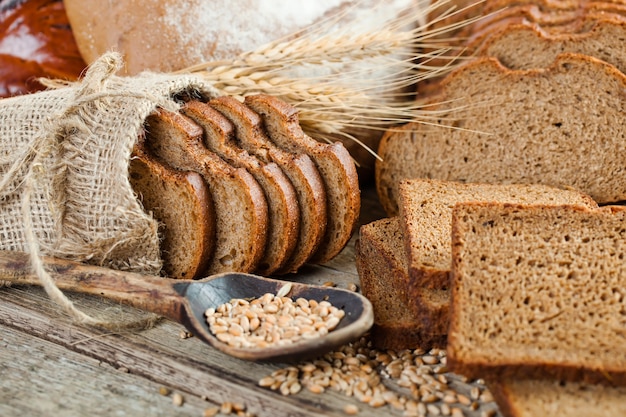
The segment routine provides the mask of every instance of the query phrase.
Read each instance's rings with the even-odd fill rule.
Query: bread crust
[[[215,231],[215,216],[213,204],[207,185],[198,173],[189,171],[177,171],[159,161],[147,151],[141,139],[134,149],[129,168],[129,179],[145,210],[152,213],[160,224],[161,246],[161,256],[163,260],[163,271],[167,277],[182,279],[194,279],[203,277],[209,265],[214,251]]]
[[[264,254],[255,272],[262,275],[270,275],[284,267],[294,251],[299,233],[300,219],[300,212],[294,187],[282,170],[274,163],[264,163],[243,149],[237,146],[235,126],[224,116],[205,103],[197,101],[190,101],[182,109],[182,113],[194,120],[204,131],[204,142],[208,149],[212,151],[234,167],[243,168],[252,174],[263,189],[268,203],[268,236]]]
[[[195,171],[201,174],[209,187],[215,207],[216,223],[216,248],[207,273],[213,274],[230,271],[253,272],[264,254],[267,234],[268,209],[263,190],[251,174],[243,168],[234,168],[206,148],[203,143],[203,131],[199,126],[180,113],[161,110],[147,119],[147,146],[152,152],[175,168]]]
[[[298,120],[298,112],[294,107],[274,97],[260,94],[246,97],[245,103],[262,117],[271,140],[279,147],[289,152],[302,152],[307,154],[313,159],[324,181],[327,199],[327,226],[323,242],[310,260],[311,262],[322,263],[329,261],[339,253],[346,245],[356,228],[360,211],[360,188],[355,164],[345,147],[339,142],[328,144],[321,143],[308,136],[303,132]]]

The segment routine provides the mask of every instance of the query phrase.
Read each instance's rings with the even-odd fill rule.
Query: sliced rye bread
[[[252,272],[256,269],[265,251],[268,215],[268,208],[262,189],[252,175],[244,169],[232,167],[203,145],[203,129],[181,113],[160,110],[147,119],[146,124],[147,135],[146,146],[156,156],[177,169],[194,171],[201,174],[209,187],[215,207],[216,229],[215,251],[207,273],[212,274],[231,271]]]
[[[404,255],[403,240],[398,217],[375,220],[360,227],[356,247],[356,266],[360,279],[361,293],[371,301],[374,311],[374,324],[371,331],[371,340],[376,347],[384,349],[441,348],[445,346],[448,323],[449,298],[447,292],[424,290],[421,298],[414,298],[409,295],[410,280],[407,271],[407,263]]]
[[[268,224],[267,241],[264,254],[255,272],[262,275],[270,275],[284,267],[291,256],[295,247],[299,233],[300,215],[296,193],[292,184],[276,163],[264,163],[238,146],[235,140],[235,127],[228,119],[205,103],[197,101],[187,102],[181,110],[183,114],[191,119],[204,130],[204,142],[208,149],[236,168],[243,168],[252,174],[264,191],[268,206]]]
[[[522,378],[510,378],[505,380],[495,381],[487,381],[487,385],[494,398],[503,417],[529,417],[548,416],[571,417],[593,417],[626,416],[626,387],[613,387],[605,385],[574,382],[545,378],[538,379]]]
[[[465,183],[441,180],[417,179],[405,179],[399,183],[399,216],[401,229],[404,240],[409,276],[415,288],[442,289],[450,289],[451,245],[452,209],[456,203],[469,202],[496,202],[526,204],[576,204],[596,209],[598,205],[588,195],[572,190],[565,190],[539,184],[499,184]]]
[[[481,19],[471,26],[470,31],[475,32],[480,31],[501,21],[509,18],[522,16],[533,22],[538,24],[543,27],[564,25],[581,18],[586,15],[593,14],[599,17],[603,14],[614,15],[626,15],[626,4],[612,3],[601,1],[597,2],[591,1],[589,2],[579,2],[578,7],[567,9],[555,9],[551,7],[543,7],[537,4],[527,4],[506,8],[492,14]]]
[[[236,127],[236,139],[239,146],[266,163],[274,162],[279,165],[295,187],[300,209],[300,218],[299,233],[297,237],[296,247],[290,260],[278,273],[289,273],[296,272],[316,252],[322,241],[327,226],[326,193],[321,176],[312,159],[304,153],[287,152],[273,144],[265,131],[261,117],[255,112],[239,101],[231,97],[220,97],[208,103],[215,109],[227,117]]]
[[[536,25],[532,26],[523,24],[509,25],[487,37],[476,51],[476,56],[491,56],[496,58],[506,67],[514,70],[549,67],[559,53],[568,52],[579,53],[595,57],[615,66],[621,73],[626,73],[626,54],[624,54],[624,44],[626,37],[626,19],[611,19],[597,20],[593,19],[585,32],[551,34]]]
[[[147,212],[151,213],[159,223],[160,246],[163,263],[163,273],[168,277],[178,279],[193,279],[203,277],[210,263],[214,249],[215,227],[215,215],[210,192],[203,178],[196,172],[175,170],[160,162],[146,151],[141,139],[134,149],[129,168],[129,180],[139,200]]]
[[[434,124],[409,123],[386,132],[377,151],[381,158],[376,167],[376,187],[382,205],[391,217],[398,212],[398,183],[404,178],[429,178],[463,182],[508,183],[538,183],[564,188],[572,187],[590,195],[598,204],[626,200],[626,185],[622,174],[626,161],[626,150],[623,146],[626,129],[622,117],[626,104],[626,95],[619,93],[626,88],[626,76],[608,63],[585,55],[575,54],[561,54],[549,68],[526,70],[509,70],[492,57],[477,59],[460,67],[442,81],[440,95],[433,97],[428,109],[439,114]]]
[[[449,370],[471,378],[552,378],[591,383],[626,385],[626,345],[623,341],[626,321],[626,300],[623,295],[626,284],[626,206],[607,206],[592,210],[576,206],[511,205],[494,203],[468,203],[455,206],[453,213],[452,246],[452,295],[447,352]]]
[[[325,185],[327,204],[327,226],[323,242],[311,258],[311,262],[324,263],[335,257],[347,244],[356,228],[360,212],[360,193],[359,182],[355,164],[349,153],[342,143],[338,142],[331,144],[318,142],[304,133],[298,119],[298,111],[291,105],[275,97],[260,94],[246,97],[245,104],[260,115],[271,140],[279,147],[287,151],[305,153],[313,159],[320,173]]]

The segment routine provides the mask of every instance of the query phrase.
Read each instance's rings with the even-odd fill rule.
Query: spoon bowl
[[[46,268],[61,290],[97,295],[167,317],[181,324],[202,341],[227,354],[245,360],[290,362],[316,357],[357,339],[369,330],[373,323],[373,309],[371,303],[359,293],[338,288],[312,285],[273,279],[245,273],[222,273],[199,280],[177,280],[103,268],[56,258],[45,258]],[[247,299],[258,298],[267,293],[277,294],[285,285],[290,285],[290,291],[285,295],[294,299],[302,297],[308,300],[327,301],[337,308],[344,310],[345,314],[336,328],[324,336],[298,341],[290,345],[272,345],[262,348],[235,348],[219,340],[210,330],[204,312],[209,308],[215,308],[234,299]],[[41,285],[39,278],[32,273],[28,254],[0,250],[0,280],[18,284]]]

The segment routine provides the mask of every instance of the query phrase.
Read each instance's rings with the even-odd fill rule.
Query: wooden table
[[[359,406],[359,416],[401,416],[402,412],[387,406],[376,409],[360,403],[355,399],[329,390],[322,394],[313,394],[305,389],[296,395],[284,396],[277,392],[258,386],[258,381],[278,369],[285,368],[285,364],[252,363],[226,356],[192,337],[181,338],[182,326],[164,319],[151,329],[133,332],[109,333],[78,326],[51,301],[42,289],[22,286],[0,288],[0,416],[189,416],[202,417],[205,409],[228,401],[242,403],[256,416],[345,416],[344,408],[347,403]],[[344,288],[359,281],[354,262],[354,238],[338,257],[324,266],[308,266],[292,279],[319,284],[331,281]],[[94,297],[68,294],[78,307],[88,313],[103,312],[110,315],[141,316],[141,312]],[[361,224],[384,216],[373,189],[364,189]],[[184,405],[175,405],[173,398],[174,393],[183,395]],[[495,407],[488,406],[465,416],[478,415]],[[170,393],[163,396],[165,388]]]

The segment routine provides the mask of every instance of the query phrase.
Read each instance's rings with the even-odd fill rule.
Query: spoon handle
[[[44,261],[46,269],[54,280],[59,289],[69,291],[100,296],[164,316],[180,322],[183,312],[183,298],[173,287],[174,280],[152,276],[88,265],[63,259],[46,257]],[[32,270],[28,255],[22,252],[6,251],[0,251],[0,281],[18,284],[41,285],[42,283]],[[185,282],[177,279],[176,282]]]

